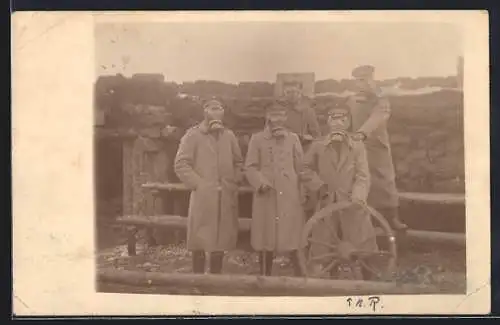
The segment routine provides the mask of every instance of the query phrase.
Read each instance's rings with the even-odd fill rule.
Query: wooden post
[[[129,214],[134,214],[133,203],[133,183],[134,179],[133,168],[133,154],[134,140],[127,138],[123,138],[122,142],[123,150],[123,155],[122,159],[123,165],[123,206],[122,213],[126,215]]]
[[[145,191],[141,186],[146,182],[154,180],[154,173],[152,161],[154,160],[155,151],[157,150],[156,145],[153,140],[148,137],[145,137],[140,134],[135,143],[134,150],[135,173],[136,177],[134,184],[134,205],[137,210],[139,215],[150,215],[154,214],[154,197],[151,191]],[[154,228],[147,226],[146,231],[147,242],[149,246],[156,246],[157,244],[154,232]]]
[[[169,203],[170,210],[174,215],[187,217],[187,215],[189,200],[189,191],[184,192],[174,191],[163,191],[165,200]],[[168,163],[166,172],[169,182],[180,182],[174,170],[174,164],[175,158],[178,148],[179,143],[178,139],[174,139],[166,144],[165,150],[167,157]],[[173,229],[171,234],[173,243],[178,244],[181,240],[185,231],[184,229]]]
[[[147,182],[168,182],[167,170],[168,164],[168,158],[164,141],[160,136],[156,129],[147,129],[142,131],[142,135],[137,143],[137,149],[138,153],[142,158],[142,165],[140,166],[141,178],[141,185]],[[162,196],[151,190],[141,188],[140,195],[137,200],[142,200],[143,204],[143,208],[142,213],[146,215],[160,215],[165,213],[164,208],[164,204]],[[171,230],[165,229],[155,229],[154,232],[151,228],[147,228],[148,232],[149,241],[151,245],[164,244],[168,242],[171,235]]]

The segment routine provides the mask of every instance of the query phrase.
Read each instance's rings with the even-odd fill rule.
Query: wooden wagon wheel
[[[364,271],[365,274],[369,274],[371,280],[390,280],[395,270],[397,254],[396,245],[396,239],[390,226],[384,217],[374,209],[366,205],[346,201],[344,202],[331,203],[322,208],[317,208],[315,213],[307,222],[302,233],[302,237],[301,248],[298,253],[299,262],[303,273],[306,277],[316,277],[325,278],[334,277],[333,271],[341,265],[347,264],[351,266],[355,264]],[[374,235],[385,240],[385,250],[379,248],[379,251],[362,251],[355,248],[347,242],[341,240],[336,233],[336,229],[331,225],[335,223],[339,224],[339,212],[354,206],[362,209],[371,216],[375,229]],[[328,242],[324,242],[325,238],[318,239],[313,237],[313,233],[314,229],[327,229],[331,231],[327,237]],[[312,244],[321,246],[328,251],[324,254],[320,254],[313,256]],[[355,278],[359,279],[359,275]]]

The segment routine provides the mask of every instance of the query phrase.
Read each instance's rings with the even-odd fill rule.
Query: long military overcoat
[[[253,199],[251,233],[251,246],[258,251],[274,251],[278,253],[288,252],[299,248],[302,230],[305,222],[304,212],[301,203],[301,198],[299,188],[299,179],[303,156],[302,149],[297,135],[292,132],[287,131],[283,138],[274,138],[267,128],[251,137],[245,165],[246,176],[251,186],[256,190]],[[257,190],[265,183],[272,188],[267,193],[259,194]]]
[[[359,93],[349,98],[348,102],[352,115],[352,127],[353,131],[360,131],[366,134],[367,138],[365,143],[371,178],[371,186],[368,198],[368,203],[375,208],[386,208],[397,207],[399,203],[396,185],[396,178],[388,132],[387,129],[387,123],[391,114],[390,102],[376,92],[370,93]]]
[[[366,201],[370,185],[370,177],[365,147],[362,142],[355,142],[347,139],[336,149],[324,138],[313,143],[309,151],[305,154],[303,168],[303,175],[302,179],[309,190],[315,194],[323,184],[328,184],[328,202],[323,202],[323,206],[332,202],[349,201],[353,199]],[[376,238],[370,215],[359,206],[353,205],[351,208],[341,211],[336,218],[329,218],[332,226],[341,228],[342,238],[361,250],[370,251],[377,250]],[[323,242],[333,242],[329,228],[324,226],[316,229],[313,235],[324,239]]]
[[[192,250],[219,251],[231,250],[236,247],[238,231],[238,181],[243,177],[242,170],[243,160],[237,139],[232,131],[225,129],[216,137],[207,129],[206,123],[202,123],[188,130],[181,140],[178,152],[176,156],[174,165],[175,171],[181,181],[192,191],[190,196],[187,233],[187,249]]]

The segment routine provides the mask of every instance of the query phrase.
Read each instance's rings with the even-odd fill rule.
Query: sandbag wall
[[[463,93],[455,91],[442,91],[433,93],[420,95],[396,96],[390,97],[392,113],[388,126],[394,163],[396,169],[398,188],[403,191],[428,192],[452,192],[461,193],[465,192],[464,169],[463,106]],[[243,152],[246,152],[249,136],[263,127],[265,107],[270,104],[271,99],[226,100],[228,108],[226,116],[228,126],[234,130],[239,137]],[[324,131],[326,122],[325,109],[330,103],[339,103],[345,99],[340,97],[330,96],[316,98],[310,101],[315,110],[320,125]]]
[[[401,191],[430,192],[464,192],[463,93],[451,90],[443,90],[438,92],[418,95],[394,96],[389,98],[392,106],[392,116],[388,125],[398,186]],[[176,96],[176,86],[153,78],[136,79],[115,76],[100,78],[96,84],[96,105],[106,108],[106,123],[105,128],[124,129],[160,128],[167,124],[179,127],[182,132],[203,119],[203,113],[198,99],[194,96],[183,98]],[[226,108],[226,123],[239,137],[243,153],[245,154],[250,136],[264,127],[264,114],[266,106],[272,103],[272,98],[222,98]],[[333,96],[311,98],[311,103],[317,114],[320,124],[324,128],[326,106],[333,102],[337,103],[345,100],[345,98]],[[176,179],[171,165],[169,167],[170,179]],[[169,154],[173,155],[177,148],[176,144],[169,149]]]

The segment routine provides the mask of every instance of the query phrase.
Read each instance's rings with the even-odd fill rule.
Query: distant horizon
[[[95,24],[96,75],[113,75],[117,72],[127,76],[137,73],[162,73],[165,77],[165,81],[178,83],[211,80],[232,84],[244,82],[275,82],[277,73],[298,72],[314,72],[316,80],[349,79],[353,68],[363,64],[371,64],[376,68],[375,79],[386,80],[406,76],[402,78],[416,78],[428,76],[447,77],[457,74],[459,57],[463,56],[461,27],[448,23],[411,22],[385,23],[332,23],[311,21],[288,23],[267,22],[167,23],[111,23]]]
[[[184,83],[193,83],[201,81],[215,82],[219,82],[227,84],[255,83],[268,83],[272,84],[276,83],[276,79],[272,81],[258,80],[245,80],[241,81],[229,82],[213,79],[201,79],[181,81],[168,80],[164,74],[161,74],[165,77],[164,82],[169,83],[183,84]],[[409,79],[413,80],[422,79],[429,79],[434,78],[438,79],[455,78],[460,77],[456,74],[452,75],[433,76],[431,75],[414,77],[402,76],[383,79],[376,79],[376,81],[381,82],[385,81],[401,79]],[[100,77],[111,77],[120,75],[120,74],[127,78],[131,78],[135,75],[156,74],[160,74],[162,73],[146,72],[137,72],[127,75],[122,73],[106,74],[102,74],[98,75],[96,79]],[[336,78],[316,79],[315,78],[315,82],[331,80],[339,81],[346,80],[353,80],[352,76],[351,78],[344,78],[340,79]],[[304,73],[302,72],[289,72],[292,73]]]

